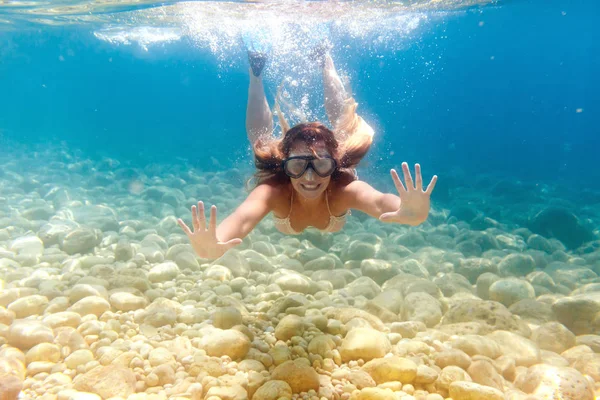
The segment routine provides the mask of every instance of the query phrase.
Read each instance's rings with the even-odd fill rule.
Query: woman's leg
[[[272,136],[273,130],[273,116],[265,95],[261,74],[263,68],[267,57],[263,53],[251,52],[249,50],[248,54],[251,67],[250,72],[250,81],[248,95],[248,100],[246,114],[246,132],[252,146],[258,138],[264,135]]]
[[[362,135],[374,136],[374,131],[356,112],[358,104],[346,90],[336,70],[332,59],[329,53],[325,52],[323,58],[323,77],[325,104],[326,112],[338,140],[346,140],[349,136],[358,133]]]
[[[334,130],[344,112],[347,98],[349,97],[339,76],[336,70],[332,59],[329,53],[325,53],[323,56],[323,67],[322,71],[324,91],[325,107],[328,118]]]

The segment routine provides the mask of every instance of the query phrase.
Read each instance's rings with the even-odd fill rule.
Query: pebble
[[[414,382],[417,384],[429,384],[434,383],[437,379],[439,374],[438,371],[431,367],[426,365],[419,365],[417,368],[417,373]]]
[[[105,399],[116,397],[126,398],[135,392],[135,388],[136,378],[134,373],[130,369],[118,366],[111,365],[107,366],[99,366],[89,371],[82,375],[78,375],[73,381],[73,388],[79,391],[94,393]]]
[[[71,306],[68,310],[77,313],[83,317],[87,315],[94,315],[97,317],[101,316],[104,312],[109,311],[111,307],[108,301],[103,298],[99,296],[90,296],[83,298]]]
[[[475,360],[470,366],[467,371],[472,380],[476,383],[495,388],[499,390],[503,390],[504,384],[504,380],[497,370],[493,362],[486,359],[482,360]]]
[[[353,391],[350,397],[350,400],[398,400],[398,399],[393,391],[389,389],[373,388],[365,388],[360,391]]]
[[[308,347],[308,353],[313,354],[319,355],[323,358],[327,358],[331,353],[337,347],[335,342],[331,336],[327,335],[317,335],[309,342]]]
[[[427,329],[426,325],[420,321],[406,321],[404,322],[396,322],[392,323],[390,328],[392,332],[401,334],[403,338],[414,338],[418,332],[422,332]]]
[[[449,387],[449,394],[453,399],[472,400],[506,400],[503,392],[497,389],[472,382],[459,382],[452,382]]]
[[[179,268],[176,263],[171,261],[168,261],[152,267],[148,273],[148,280],[153,283],[159,283],[170,281],[174,279],[178,276],[180,272]]]
[[[247,336],[237,330],[232,329],[224,330],[216,328],[204,337],[202,339],[200,343],[200,347],[205,350],[208,355],[217,357],[226,356],[230,357],[233,360],[238,360],[244,358],[250,349],[250,342]]]
[[[580,372],[573,368],[567,367],[557,367],[541,364],[530,367],[520,378],[517,378],[515,385],[526,393],[545,398],[567,400],[591,400],[595,399],[594,390],[593,386]]]
[[[94,360],[94,354],[90,350],[86,349],[80,349],[75,351],[65,358],[65,365],[70,369],[76,369],[80,365],[84,365],[89,362]]]
[[[147,304],[147,300],[143,297],[137,296],[131,293],[123,292],[118,292],[111,295],[109,299],[112,307],[119,311],[132,311],[145,308]]]
[[[403,315],[406,320],[419,321],[423,323],[428,327],[434,327],[439,323],[442,317],[442,310],[439,301],[428,293],[420,292],[412,293],[405,297],[404,302],[405,305]]]
[[[376,330],[365,328],[357,328],[348,332],[339,350],[343,362],[361,359],[365,361],[369,361],[375,358],[380,358],[386,355],[391,349],[391,344],[386,335]]]
[[[61,357],[60,349],[57,345],[50,343],[40,343],[29,350],[26,354],[26,363],[29,364],[36,361],[50,361],[55,363],[58,362]]]
[[[542,349],[552,351],[559,354],[576,345],[576,336],[561,323],[554,321],[543,324],[533,331],[531,339]]]
[[[23,380],[16,376],[11,374],[0,374],[0,399],[5,400],[14,400],[18,399],[19,394],[23,387]]]
[[[499,346],[500,350],[500,354],[513,358],[515,361],[517,366],[530,366],[539,363],[541,360],[541,355],[538,346],[531,340],[511,332],[505,331],[496,331],[486,336],[496,342]],[[497,357],[489,357],[493,359]]]
[[[25,318],[34,315],[41,315],[44,311],[48,304],[48,300],[45,296],[37,295],[30,295],[16,300],[8,305],[8,310],[13,312],[17,318]]]
[[[394,356],[392,357],[378,358],[365,363],[362,370],[368,373],[378,385],[384,383],[392,381],[397,381],[406,384],[412,383],[415,379],[417,375],[417,365],[411,360],[404,358]]]
[[[241,325],[243,321],[242,314],[237,308],[233,307],[220,307],[212,313],[212,318],[213,324],[216,328],[223,329],[229,329],[237,325]]]
[[[433,357],[436,365],[442,368],[447,366],[454,365],[459,367],[465,370],[469,367],[472,361],[469,355],[463,351],[459,349],[450,349],[435,353],[434,353]]]
[[[501,349],[499,344],[491,338],[478,335],[463,335],[451,341],[452,347],[463,351],[470,356],[481,355],[494,359],[501,355]]]
[[[301,336],[304,334],[305,326],[303,318],[296,315],[287,315],[283,317],[277,325],[274,332],[275,336],[278,340],[286,341],[291,339],[294,336]]]
[[[315,370],[310,366],[308,360],[304,359],[298,359],[293,361],[287,361],[275,368],[271,374],[271,379],[283,381],[289,385],[293,393],[307,392],[311,389],[315,391],[319,389],[319,376]]]
[[[12,346],[16,347],[22,350],[27,350],[41,343],[52,343],[54,340],[54,334],[51,328],[48,327],[39,322],[31,320],[16,320],[10,327],[8,334],[8,343]]]
[[[106,288],[100,284],[93,284],[79,283],[74,286],[71,289],[68,293],[69,301],[73,304],[86,297],[92,296],[96,296],[104,298],[108,298],[108,294]]]
[[[501,279],[493,283],[489,288],[489,296],[490,300],[496,301],[501,303],[508,307],[517,302],[526,299],[531,299],[535,298],[535,290],[531,284],[525,280],[517,278],[504,278],[506,279]]]
[[[277,400],[283,398],[292,399],[292,389],[288,383],[282,380],[271,380],[264,383],[253,395],[252,400]]]
[[[11,325],[15,318],[16,317],[14,312],[10,311],[5,308],[1,306],[0,307],[0,324],[3,324],[8,326]]]
[[[159,348],[154,349],[150,352],[148,356],[148,360],[151,366],[156,366],[174,363],[175,361],[174,355],[166,348],[159,347]]]
[[[443,390],[448,390],[450,385],[454,382],[463,381],[471,382],[472,380],[468,373],[462,369],[456,366],[447,366],[440,371],[438,378],[436,382],[436,387]]]
[[[45,316],[43,320],[44,324],[54,329],[62,327],[71,327],[76,328],[80,326],[82,322],[82,318],[78,313],[66,311],[60,311]]]

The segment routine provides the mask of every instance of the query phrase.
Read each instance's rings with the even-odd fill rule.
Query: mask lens
[[[322,158],[318,159],[313,159],[312,163],[317,174],[323,177],[331,175],[335,169],[335,163],[333,159],[329,158]]]
[[[308,164],[308,160],[302,159],[290,159],[285,162],[285,171],[288,175],[293,177],[297,177],[301,176],[304,172]]]

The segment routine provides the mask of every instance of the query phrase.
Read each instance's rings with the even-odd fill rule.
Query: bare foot
[[[248,58],[250,66],[255,77],[259,77],[261,74],[266,64],[268,58],[266,53],[250,50],[248,50]]]

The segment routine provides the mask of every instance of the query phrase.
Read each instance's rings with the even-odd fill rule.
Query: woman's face
[[[293,188],[302,196],[307,199],[317,199],[327,188],[332,176],[322,177],[316,174],[313,169],[309,166],[306,170],[303,175],[298,178],[290,178]],[[306,143],[300,142],[296,142],[292,147],[290,151],[289,157],[300,156],[306,156],[313,157],[313,153]],[[322,142],[314,144],[313,148],[318,156],[332,156],[327,150],[325,143]]]

